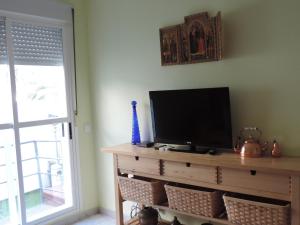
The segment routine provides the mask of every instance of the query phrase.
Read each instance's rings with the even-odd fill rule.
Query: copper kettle
[[[244,138],[244,143],[241,149],[241,157],[249,157],[253,158],[257,157],[261,157],[263,153],[266,149],[267,145],[267,143],[266,143],[262,145],[259,142],[259,138],[260,138],[262,134],[261,130],[256,127],[245,127],[245,128],[241,130],[241,136],[245,137]]]
[[[139,223],[141,225],[158,225],[158,211],[155,209],[151,207],[145,207],[138,213]]]

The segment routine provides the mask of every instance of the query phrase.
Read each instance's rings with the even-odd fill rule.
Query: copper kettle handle
[[[241,138],[242,136],[245,140],[246,139],[250,137],[258,139],[261,137],[262,133],[262,132],[259,128],[255,127],[247,127],[243,128],[240,132]],[[256,138],[254,134],[255,132],[259,134],[258,135]],[[245,135],[248,133],[248,136]]]

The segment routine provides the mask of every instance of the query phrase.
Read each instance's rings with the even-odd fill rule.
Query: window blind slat
[[[11,29],[14,51],[14,56],[15,64],[24,65],[41,65],[54,66],[63,65],[63,53],[62,32],[61,28],[46,27],[14,22],[13,21]]]
[[[6,39],[6,34],[5,19],[2,17],[0,17],[0,64],[8,63],[7,62],[7,56]]]

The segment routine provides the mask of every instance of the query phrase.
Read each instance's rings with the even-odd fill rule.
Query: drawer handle
[[[256,174],[256,170],[250,170],[250,174],[253,176],[257,175]]]
[[[138,161],[139,160],[139,156],[135,156],[135,160]]]
[[[191,163],[186,163],[186,167],[191,167]]]

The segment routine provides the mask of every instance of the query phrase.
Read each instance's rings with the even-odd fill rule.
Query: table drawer
[[[262,172],[254,170],[240,170],[225,168],[220,168],[219,173],[219,183],[223,185],[230,186],[252,189],[260,191],[264,191],[274,193],[285,194],[289,194],[290,190],[290,177],[286,175],[281,175],[269,173]]]
[[[217,183],[217,168],[215,167],[198,165],[198,164],[187,163],[168,161],[164,161],[163,166],[163,175],[169,177],[178,178],[182,178],[195,181],[199,181],[209,183]]]
[[[138,173],[142,173],[156,175],[160,175],[160,160],[156,159],[147,158],[135,156],[130,156],[118,155],[117,157],[118,167],[121,171],[122,172]]]

